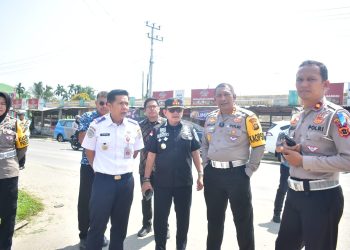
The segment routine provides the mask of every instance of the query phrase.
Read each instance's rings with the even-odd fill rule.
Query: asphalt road
[[[27,226],[15,233],[13,250],[25,250],[29,249],[42,250],[60,249],[69,250],[78,249],[77,202],[79,182],[79,175],[81,151],[73,151],[68,143],[59,143],[55,141],[42,139],[32,139],[28,151],[26,169],[21,171],[20,182],[20,187],[25,189],[42,199],[45,205],[45,211],[33,218]],[[279,225],[271,222],[274,198],[279,178],[279,165],[271,162],[262,162],[261,166],[251,179],[253,198],[256,250],[267,249],[274,249],[274,244],[278,231]],[[154,242],[153,233],[141,239],[136,236],[137,232],[140,228],[142,219],[141,212],[141,196],[137,164],[135,166],[135,185],[134,198],[129,221],[128,233],[125,243],[125,250],[154,249]],[[205,249],[207,231],[206,224],[206,208],[202,191],[197,192],[194,187],[188,243],[187,249]],[[341,174],[341,178],[345,199],[344,213],[339,228],[338,249],[343,250],[350,249],[350,239],[348,235],[350,228],[350,209],[347,200],[350,196],[350,174]],[[222,249],[238,249],[233,221],[229,208],[226,217],[225,232]],[[176,226],[174,209],[172,209],[169,220],[171,237],[167,244],[168,249],[175,249],[176,244],[175,239]],[[105,233],[109,239],[109,230]]]

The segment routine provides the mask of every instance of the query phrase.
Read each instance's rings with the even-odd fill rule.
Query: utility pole
[[[158,35],[154,36],[154,30],[160,30],[160,26],[156,26],[155,23],[150,24],[147,20],[146,22],[146,26],[150,28],[151,28],[151,33],[147,33],[148,38],[151,40],[151,47],[149,65],[149,70],[147,80],[147,97],[151,97],[152,95],[152,79],[153,61],[153,46],[154,40],[163,42],[163,37],[158,37]]]

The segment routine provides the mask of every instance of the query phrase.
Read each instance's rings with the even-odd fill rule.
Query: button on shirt
[[[91,112],[86,112],[82,115],[80,119],[80,123],[78,129],[79,132],[85,132],[88,130],[89,126],[93,120],[101,116],[100,115],[97,111],[93,111]],[[85,151],[85,148],[83,148],[81,163],[83,165],[89,165],[88,159],[87,159]]]
[[[93,121],[90,125],[83,142],[82,146],[87,149],[95,151],[95,156],[93,166],[94,171],[97,172],[112,175],[118,175],[133,172],[133,167],[135,163],[133,156],[134,152],[142,149],[144,145],[140,128],[137,122],[128,118],[124,118],[122,124],[118,125],[111,120],[110,113]]]

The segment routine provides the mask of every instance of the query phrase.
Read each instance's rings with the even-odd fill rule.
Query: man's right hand
[[[153,190],[152,186],[150,182],[143,182],[142,186],[142,190],[141,190],[143,194],[147,191],[145,190],[152,189]]]

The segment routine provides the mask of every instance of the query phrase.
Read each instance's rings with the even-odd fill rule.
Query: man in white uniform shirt
[[[90,201],[90,226],[87,238],[87,250],[97,250],[102,248],[104,233],[109,219],[111,219],[110,242],[109,249],[118,250],[123,250],[123,243],[127,233],[127,229],[130,210],[133,198],[134,180],[132,174],[135,161],[138,151],[144,147],[141,131],[137,122],[126,117],[129,107],[129,98],[127,90],[117,90],[108,93],[107,98],[107,103],[110,113],[96,119],[91,123],[85,137],[82,145],[86,150],[86,154],[90,164],[94,168],[95,176]]]

